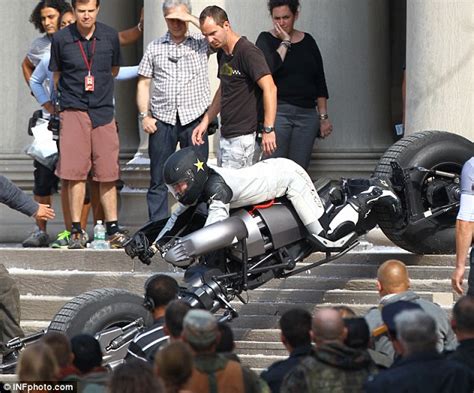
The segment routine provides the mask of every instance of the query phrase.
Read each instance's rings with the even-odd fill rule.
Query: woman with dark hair
[[[277,149],[271,157],[283,157],[291,159],[307,170],[309,166],[313,145],[316,137],[326,138],[332,131],[332,125],[328,117],[327,106],[328,93],[321,54],[314,38],[309,34],[295,29],[294,26],[299,14],[300,5],[299,0],[268,0],[268,7],[273,23],[273,29],[267,32],[263,32],[259,35],[256,44],[263,52],[270,68],[278,91],[278,103],[275,127],[277,142]]]
[[[30,17],[30,22],[34,25],[36,29],[45,34],[35,39],[32,43],[29,50],[22,63],[22,70],[26,83],[29,85],[32,74],[44,56],[49,53],[51,44],[51,36],[59,30],[59,24],[60,16],[66,11],[71,9],[70,5],[63,0],[40,0],[34,9]],[[34,198],[37,202],[42,204],[51,205],[52,201],[52,194],[58,190],[58,179],[55,175],[52,169],[34,159],[34,186],[33,190]],[[49,237],[47,233],[47,222],[44,220],[36,219],[36,227],[30,235],[23,242],[23,247],[47,247],[49,244]],[[42,118],[49,118],[48,111],[52,111],[51,107],[44,107]]]
[[[59,21],[62,14],[71,9],[71,6],[63,0],[41,0],[34,9],[29,20],[40,33],[44,34],[44,35],[34,40],[22,64],[22,69],[25,80],[29,85],[29,81],[34,70],[44,55],[44,54],[50,52],[51,36],[59,30]]]

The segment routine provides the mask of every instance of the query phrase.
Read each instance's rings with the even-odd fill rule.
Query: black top
[[[448,359],[462,364],[466,366],[471,372],[471,376],[474,382],[474,339],[467,339],[459,342],[459,345],[455,351],[448,356]]]
[[[434,351],[416,354],[397,360],[392,367],[369,379],[366,386],[366,393],[413,393],[411,392],[435,393],[472,392],[473,388],[470,378],[470,373],[468,369],[462,365],[452,361],[444,359],[441,355]]]
[[[257,131],[259,116],[262,112],[262,92],[256,82],[262,77],[271,73],[266,63],[262,51],[244,37],[241,37],[237,42],[231,55],[226,55],[223,50],[219,50],[217,54],[219,68],[218,73],[221,83],[221,116],[222,122],[221,131],[221,135],[226,138],[230,138],[252,133]]]
[[[111,122],[114,115],[113,97],[114,85],[114,79],[112,75],[112,67],[121,65],[120,47],[118,33],[113,29],[101,23],[96,23],[96,28],[90,40],[86,40],[79,32],[75,23],[59,31],[53,35],[51,47],[51,57],[49,69],[54,72],[61,72],[61,76],[58,89],[60,93],[60,105],[62,109],[75,109],[88,111],[94,128]],[[84,79],[89,72],[81,52],[79,41],[81,42],[89,62],[92,55],[95,40],[95,51],[92,64],[91,74],[94,78],[95,87],[93,92],[86,92]]]
[[[280,389],[285,376],[294,368],[298,365],[303,358],[310,355],[313,350],[312,344],[297,347],[293,350],[288,358],[274,363],[267,369],[262,372],[260,376],[262,379],[266,381],[272,393],[276,393],[280,392]]]
[[[256,44],[263,52],[270,68],[276,85],[278,90],[278,102],[290,104],[306,108],[314,108],[318,97],[329,97],[325,77],[323,63],[320,51],[313,37],[309,33],[304,33],[304,38],[300,42],[292,44],[287,53],[284,62],[277,51],[281,41],[268,32],[262,32],[257,39]]]

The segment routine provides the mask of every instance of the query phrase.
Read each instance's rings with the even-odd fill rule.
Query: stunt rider
[[[169,190],[180,204],[156,238],[155,243],[163,245],[189,222],[191,216],[200,202],[205,202],[208,207],[208,215],[205,226],[228,218],[230,209],[257,204],[284,196],[290,201],[308,232],[308,239],[317,249],[334,248],[342,248],[355,239],[356,235],[354,231],[360,218],[365,218],[373,205],[377,202],[389,203],[398,206],[399,200],[387,183],[379,179],[366,180],[366,189],[357,195],[350,197],[346,203],[330,216],[326,212],[322,202],[309,176],[303,168],[290,159],[276,158],[264,160],[250,167],[238,169],[220,167],[209,165],[197,155],[193,148],[189,147],[178,151],[169,157],[164,166],[163,176]]]

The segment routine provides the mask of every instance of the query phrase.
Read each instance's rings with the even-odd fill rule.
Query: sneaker
[[[69,230],[64,230],[58,234],[56,240],[53,241],[50,245],[51,248],[59,249],[63,249],[68,247],[71,234]]]
[[[86,248],[88,237],[84,230],[83,229],[81,233],[72,233],[69,240],[68,249],[82,249]]]
[[[149,166],[150,164],[150,158],[145,155],[146,154],[140,153],[136,153],[135,156],[125,165],[132,165],[145,166]]]
[[[120,231],[108,236],[108,240],[110,244],[110,248],[115,249],[123,248],[125,243],[131,238],[123,231]]]
[[[49,243],[49,237],[47,233],[43,231],[38,228],[37,228],[22,242],[22,246],[26,248],[39,247],[48,247]]]

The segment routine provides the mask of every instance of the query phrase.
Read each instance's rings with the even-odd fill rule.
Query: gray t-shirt
[[[44,56],[45,54],[50,52],[51,43],[51,39],[48,35],[44,35],[35,39],[32,43],[28,52],[27,57],[35,67],[37,66]]]

